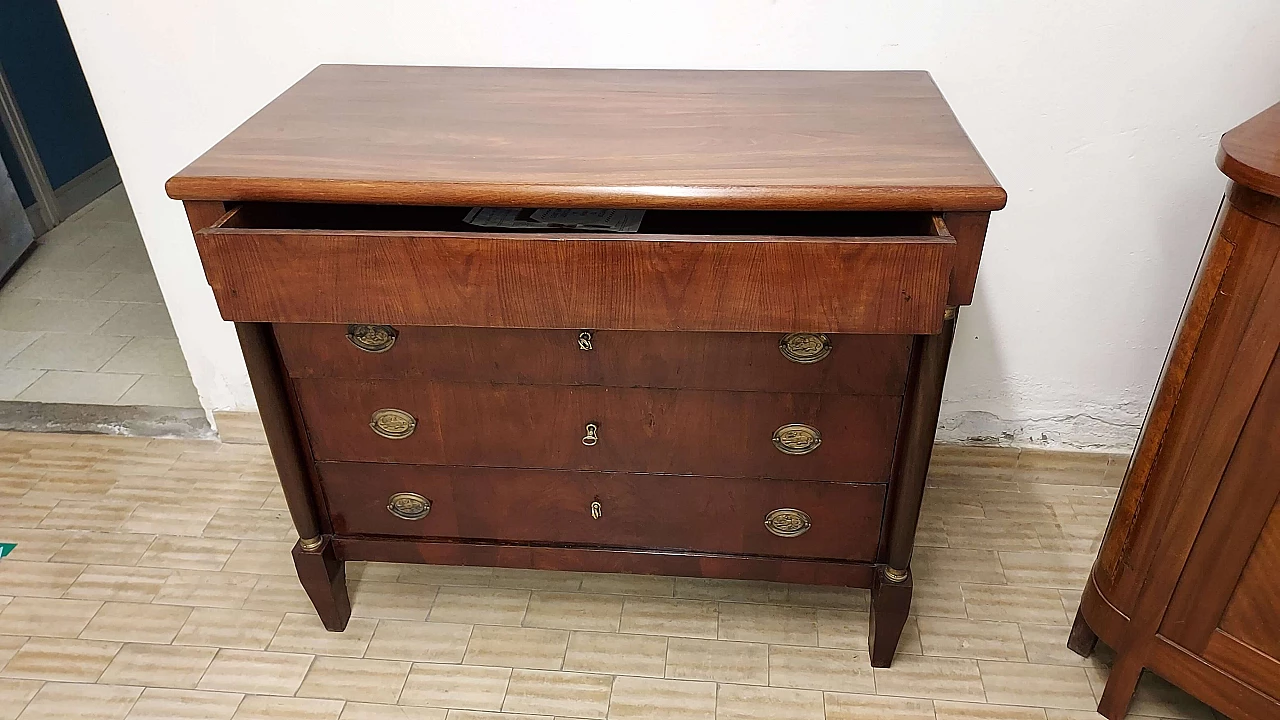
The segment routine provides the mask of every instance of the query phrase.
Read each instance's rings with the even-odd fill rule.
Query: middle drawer
[[[534,386],[377,380],[297,379],[294,384],[316,460],[591,470],[885,483],[889,474],[902,397],[644,389],[586,386]]]

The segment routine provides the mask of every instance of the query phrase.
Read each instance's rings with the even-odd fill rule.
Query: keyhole
[[[596,423],[588,423],[585,427],[585,434],[581,441],[586,447],[594,446],[598,441],[598,429]]]
[[[593,333],[589,330],[582,330],[578,336],[578,343],[580,350],[589,351],[593,349]]]
[[[596,520],[600,519],[602,515],[602,506],[599,500],[595,500],[591,503],[590,510],[592,518]]]

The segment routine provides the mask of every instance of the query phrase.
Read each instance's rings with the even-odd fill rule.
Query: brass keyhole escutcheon
[[[394,516],[407,520],[417,520],[423,518],[431,511],[431,501],[423,496],[413,492],[400,492],[392,495],[389,499],[387,508]]]
[[[591,502],[590,511],[591,517],[596,520],[600,519],[602,515],[602,504],[598,499]]]
[[[791,455],[803,455],[813,452],[821,443],[821,433],[815,428],[806,424],[794,423],[781,426],[775,432],[772,438],[775,447],[781,452]]]
[[[583,445],[590,447],[596,445],[599,440],[597,423],[587,423],[585,427],[585,434],[582,440]]]
[[[373,353],[380,353],[385,352],[393,346],[398,336],[397,330],[389,325],[349,324],[347,328],[346,338],[356,347],[363,351]]]
[[[803,511],[791,508],[780,508],[771,511],[765,515],[764,523],[769,532],[781,537],[796,537],[802,535],[811,528],[811,517]]]
[[[392,439],[402,439],[411,436],[416,428],[416,419],[406,411],[392,408],[376,410],[372,415],[369,424],[372,430],[381,437]]]
[[[784,336],[779,343],[779,348],[782,355],[792,362],[803,364],[809,364],[818,362],[825,358],[831,351],[831,344],[827,335],[819,333],[792,333]]]
[[[578,346],[580,350],[589,351],[593,349],[593,331],[589,330],[582,330],[578,336]]]

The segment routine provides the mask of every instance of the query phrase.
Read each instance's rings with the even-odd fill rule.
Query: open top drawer
[[[236,321],[308,323],[377,323],[436,326],[639,330],[928,334],[940,331],[956,245],[939,216],[922,213],[679,211],[649,211],[638,233],[541,232],[478,228],[461,222],[467,208],[253,203],[238,206],[194,237],[223,318]]]

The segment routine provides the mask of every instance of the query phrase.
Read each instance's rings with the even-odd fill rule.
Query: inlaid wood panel
[[[1223,615],[1220,626],[1223,631],[1269,655],[1280,669],[1280,583],[1275,582],[1280,576],[1280,504],[1274,506],[1262,533],[1258,539]],[[1280,474],[1273,480],[1280,481]]]
[[[660,390],[599,387],[563,387],[328,379],[293,381],[317,461],[330,460],[472,466],[546,468],[800,479],[851,482],[887,482],[901,397]],[[779,451],[771,439],[779,426],[806,423],[821,432],[821,444],[809,454],[791,455]],[[375,434],[369,424],[375,410],[397,408],[416,418],[416,429],[405,439],[388,439]],[[590,446],[583,444],[588,422],[597,425],[598,441]]]
[[[903,393],[911,346],[910,337],[883,335],[829,335],[830,353],[816,362],[800,363],[787,359],[780,350],[781,333],[689,333],[590,331],[584,351],[580,330],[542,330],[400,327],[391,349],[375,353],[361,349],[347,339],[348,325],[276,324],[273,329],[288,373],[295,378],[432,379],[437,381],[673,388],[894,395]]]
[[[717,552],[736,554],[871,561],[875,557],[879,518],[883,511],[884,485],[875,485],[578,472],[397,465],[377,468],[361,463],[323,463],[319,468],[336,533],[470,539]],[[766,514],[779,509],[799,509],[810,517],[809,529],[796,537],[780,537],[766,529]],[[432,502],[426,516],[416,520],[400,519],[387,509],[392,494],[416,492]]]

